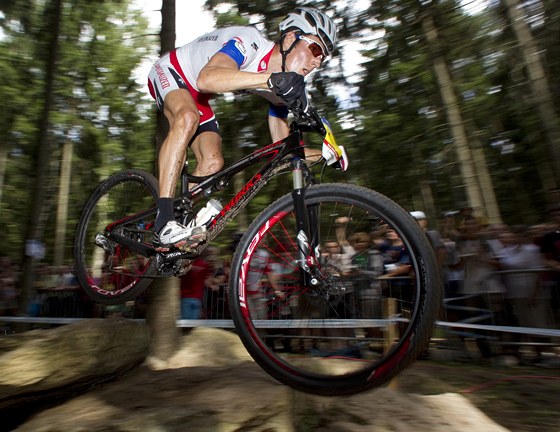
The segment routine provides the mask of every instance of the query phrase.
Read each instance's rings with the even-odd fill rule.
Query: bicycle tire
[[[319,237],[315,243],[322,247],[326,240],[338,232],[332,223],[341,217],[348,218],[344,226],[347,235],[384,226],[392,228],[404,245],[403,254],[409,254],[412,273],[397,290],[397,280],[381,281],[377,273],[354,270],[341,270],[322,257],[321,271],[328,276],[320,287],[302,286],[302,273],[293,262],[298,259],[292,196],[289,194],[275,201],[254,220],[241,240],[233,259],[229,292],[232,318],[243,344],[257,363],[276,379],[298,390],[321,395],[342,395],[353,394],[383,385],[410,364],[426,348],[441,300],[442,290],[434,255],[425,235],[414,219],[402,208],[385,196],[366,188],[344,184],[311,185],[305,192],[306,209],[318,208],[316,228]],[[366,293],[378,297],[367,301]],[[280,293],[270,294],[271,289],[281,289]],[[375,249],[369,249],[368,254],[375,255]],[[268,272],[275,277],[262,277]]]
[[[77,227],[74,245],[74,256],[76,276],[80,284],[90,298],[99,303],[109,305],[121,304],[138,296],[150,285],[157,272],[152,258],[148,259],[121,245],[105,240],[105,248],[96,243],[96,235],[103,232],[109,224],[123,220],[125,217],[153,207],[158,196],[158,183],[154,176],[142,170],[129,169],[115,173],[99,184],[86,203]],[[155,212],[151,218],[118,227],[119,233],[140,242],[149,243],[153,240],[153,222]]]

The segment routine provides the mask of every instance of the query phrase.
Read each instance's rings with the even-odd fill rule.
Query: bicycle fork
[[[319,280],[317,276],[319,249],[318,243],[319,231],[317,205],[306,206],[305,199],[305,192],[306,188],[304,180],[304,169],[307,168],[303,160],[298,159],[293,162],[293,185],[292,196],[294,207],[296,222],[296,237],[298,249],[298,261],[302,274],[304,285],[309,286],[315,286],[319,284]]]

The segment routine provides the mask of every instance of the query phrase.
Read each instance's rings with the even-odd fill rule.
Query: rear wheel
[[[300,270],[299,262],[299,246],[295,234],[296,221],[291,195],[287,195],[270,205],[251,225],[240,243],[232,263],[230,302],[233,318],[241,339],[252,356],[266,371],[279,380],[299,390],[326,395],[351,394],[382,385],[407,366],[426,347],[440,301],[441,289],[433,253],[422,230],[406,211],[384,196],[368,189],[347,185],[324,184],[308,187],[305,200],[312,238],[307,239],[319,262],[314,278]],[[371,239],[368,245],[359,242]]]
[[[111,305],[123,303],[139,295],[150,285],[156,273],[155,265],[152,258],[148,258],[135,251],[113,241],[106,236],[108,226],[123,220],[127,217],[154,207],[158,192],[158,181],[150,174],[140,170],[124,170],[109,177],[98,186],[87,202],[78,225],[74,247],[75,272],[80,284],[91,298],[99,303]],[[152,244],[155,210],[144,217],[125,223],[120,223],[113,231],[135,242]]]

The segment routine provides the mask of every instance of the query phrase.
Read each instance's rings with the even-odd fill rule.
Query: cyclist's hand
[[[303,76],[294,72],[280,72],[276,73],[272,73],[267,83],[269,88],[273,93],[284,101],[289,109],[298,113],[307,113],[309,105],[305,88],[305,82]]]

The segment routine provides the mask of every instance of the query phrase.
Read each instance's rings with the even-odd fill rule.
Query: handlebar
[[[326,134],[326,131],[320,116],[315,108],[310,105],[305,113],[300,109],[292,109],[295,119],[291,126],[293,130],[297,130],[305,132],[307,131],[316,132],[322,135]]]
[[[319,133],[323,136],[322,157],[326,162],[326,165],[345,171],[348,169],[348,157],[345,148],[337,144],[331,127],[327,120],[320,117],[316,109],[308,105],[307,110],[297,109],[291,108],[292,113],[294,114],[295,118],[290,127],[293,132],[308,131],[313,131]]]

